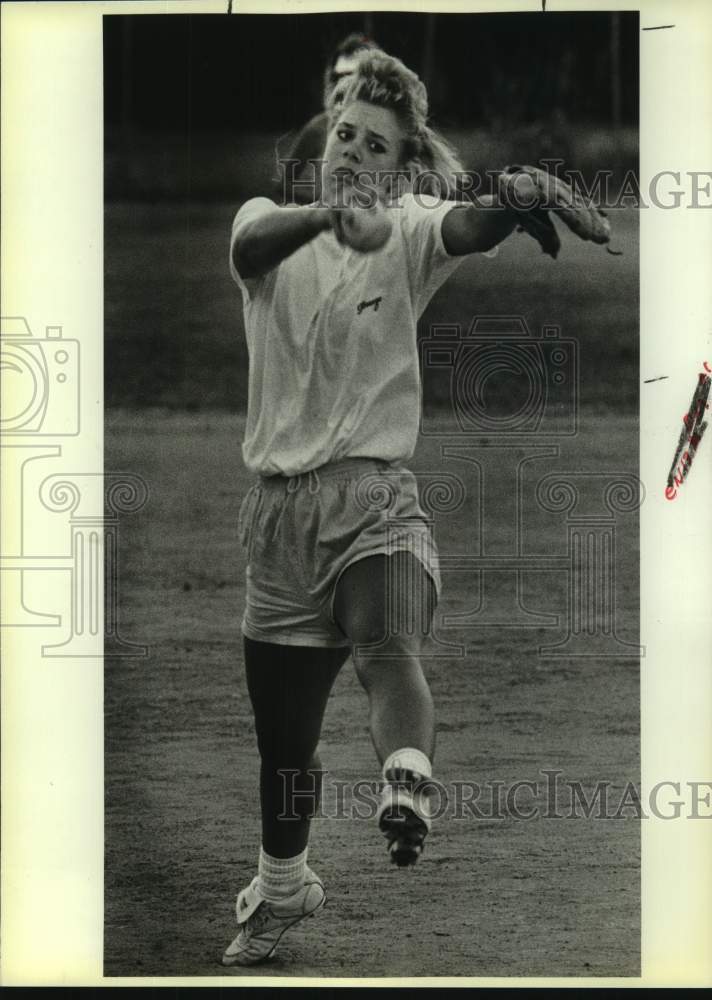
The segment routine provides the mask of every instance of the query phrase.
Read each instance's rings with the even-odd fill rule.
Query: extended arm
[[[537,240],[544,252],[555,259],[561,246],[559,237],[549,215],[551,210],[580,238],[599,244],[607,244],[610,239],[610,226],[605,213],[598,209],[567,183],[541,169],[525,166],[509,166],[498,177],[497,194],[465,208],[453,209],[442,221],[443,241],[448,252],[455,256],[489,249],[506,238],[513,229],[518,226]]]
[[[495,196],[481,197],[478,204],[455,205],[442,221],[442,233],[443,243],[449,255],[456,256],[488,251],[501,242],[514,230],[518,223],[515,213],[510,209],[499,204]]]
[[[232,248],[233,262],[242,278],[255,278],[269,271],[321,232],[332,226],[330,209],[305,207],[279,208],[266,198],[264,210],[258,215],[238,224]]]

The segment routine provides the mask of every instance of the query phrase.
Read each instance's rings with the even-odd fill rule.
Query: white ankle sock
[[[308,847],[300,855],[285,859],[272,857],[260,848],[258,867],[258,876],[257,891],[264,900],[274,902],[294,894],[304,884],[307,871],[307,861]]]
[[[388,756],[383,765],[383,776],[386,781],[398,780],[400,776],[398,772],[406,770],[412,772],[414,776],[424,779],[432,778],[432,765],[426,754],[415,748],[406,747],[396,750]]]

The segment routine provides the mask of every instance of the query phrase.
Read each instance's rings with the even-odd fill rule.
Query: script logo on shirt
[[[375,297],[376,298],[359,303],[357,307],[357,314],[360,315],[366,308],[373,307],[374,311],[377,312],[379,307],[379,305],[382,300],[382,296]]]

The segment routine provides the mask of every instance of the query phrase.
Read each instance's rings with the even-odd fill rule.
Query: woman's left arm
[[[447,252],[452,256],[459,256],[479,252],[486,252],[504,240],[517,226],[517,217],[511,209],[501,205],[495,196],[487,196],[479,199],[477,204],[454,205],[443,219],[441,226],[442,239]]]

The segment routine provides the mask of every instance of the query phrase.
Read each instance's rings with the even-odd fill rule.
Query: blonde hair
[[[326,104],[330,129],[334,125],[342,107],[358,100],[391,110],[395,115],[405,134],[402,154],[403,164],[410,186],[421,193],[447,197],[457,189],[457,176],[464,168],[455,149],[440,135],[427,124],[428,112],[428,98],[426,88],[418,76],[398,59],[381,51],[368,51],[359,56],[357,69],[332,92]]]

